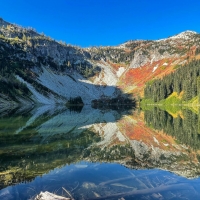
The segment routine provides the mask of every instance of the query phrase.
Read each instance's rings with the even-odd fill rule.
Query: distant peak
[[[188,30],[181,33],[186,33],[197,34],[197,32]]]
[[[164,41],[170,39],[174,40],[178,39],[182,39],[186,40],[191,38],[193,36],[197,34],[198,34],[198,33],[194,31],[187,30],[185,31],[180,33],[176,35],[163,39],[156,40],[159,42],[160,41]]]
[[[198,33],[194,31],[187,30],[187,31],[182,32],[174,36],[170,37],[170,39],[189,39],[192,35],[196,35]]]

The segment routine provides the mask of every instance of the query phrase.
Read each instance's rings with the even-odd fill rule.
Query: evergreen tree
[[[200,74],[200,61],[198,60],[193,60],[193,61],[179,68],[174,72],[166,76],[161,79],[157,79],[146,83],[145,89],[144,90],[144,94],[145,98],[151,99],[155,102],[157,102],[168,97],[168,96],[174,92],[177,92],[177,94],[181,94],[179,93],[183,91],[184,95],[183,96],[183,100],[189,101],[190,100],[194,97],[198,95],[199,98],[200,96],[200,79],[198,78]]]

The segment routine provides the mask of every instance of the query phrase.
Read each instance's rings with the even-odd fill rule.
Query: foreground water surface
[[[76,200],[83,199],[186,199],[200,199],[200,176],[200,130],[199,115],[197,111],[188,109],[165,111],[158,108],[151,108],[144,111],[127,108],[95,109],[89,107],[74,107],[69,109],[62,107],[43,106],[35,108],[20,108],[13,110],[1,110],[0,115],[0,200],[14,200],[33,199],[42,191],[48,191],[55,194],[69,197],[67,190]]]

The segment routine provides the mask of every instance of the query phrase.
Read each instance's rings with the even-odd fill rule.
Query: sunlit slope
[[[25,28],[6,22],[0,19],[0,51],[1,55],[0,62],[0,99],[1,105],[6,106],[20,104],[64,104],[71,98],[81,97],[85,104],[90,104],[92,100],[110,98],[119,98],[127,93],[133,96],[143,96],[143,92],[145,83],[164,76],[171,73],[184,64],[194,59],[199,59],[200,47],[199,48],[200,35],[192,31],[186,31],[166,39],[158,40],[131,40],[117,46],[83,48],[55,41],[54,39],[38,33],[34,30],[29,28]]]

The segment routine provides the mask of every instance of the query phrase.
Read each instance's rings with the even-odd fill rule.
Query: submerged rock
[[[71,200],[71,198],[68,198],[56,195],[46,191],[47,192],[42,192],[38,195],[36,196],[34,200]]]

